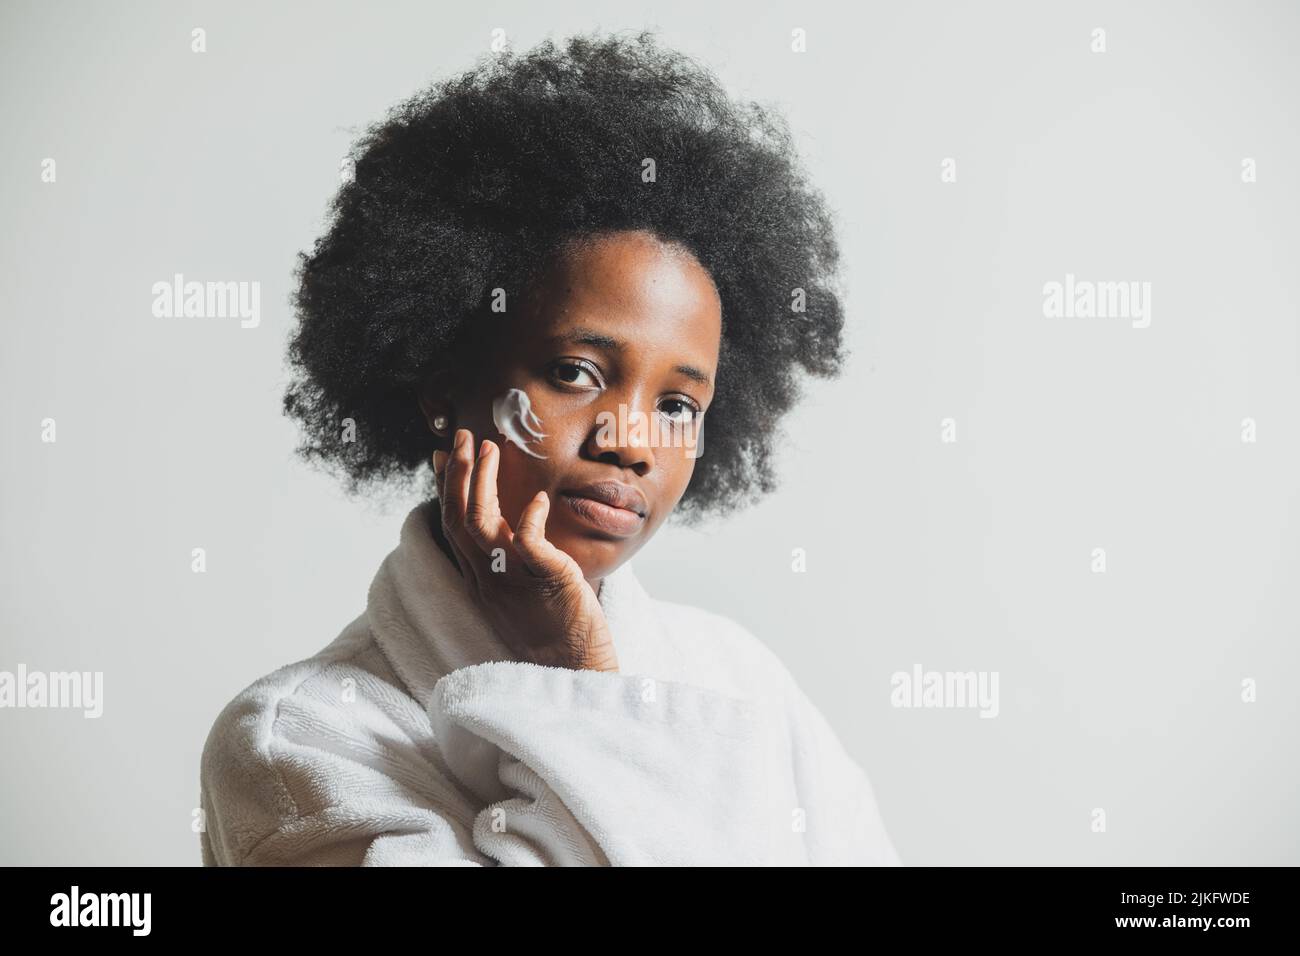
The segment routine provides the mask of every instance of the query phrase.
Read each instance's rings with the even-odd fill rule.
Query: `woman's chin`
[[[628,555],[636,547],[627,539],[609,539],[586,533],[568,531],[552,534],[548,528],[547,538],[555,547],[569,555],[578,564],[587,580],[592,581],[601,579],[613,571],[626,560]]]

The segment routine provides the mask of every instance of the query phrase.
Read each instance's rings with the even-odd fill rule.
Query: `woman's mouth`
[[[560,495],[568,505],[571,511],[587,523],[604,532],[619,537],[629,537],[640,531],[646,519],[642,515],[629,509],[615,506],[573,493],[561,492]]]

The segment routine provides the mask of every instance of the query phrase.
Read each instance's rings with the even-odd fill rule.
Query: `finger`
[[[447,465],[450,457],[448,453],[440,449],[435,451],[432,457],[433,466],[437,491],[437,503],[439,510],[439,518],[442,530],[442,537],[446,542],[452,554],[453,560],[463,576],[469,573],[468,563],[450,533],[446,519],[447,506],[447,497],[445,489],[445,478]]]
[[[437,495],[437,502],[439,510],[439,516],[444,538],[454,554],[459,554],[459,548],[451,536],[446,518],[447,514],[446,470],[451,455],[446,451],[440,449],[435,451],[432,457]],[[462,559],[458,564],[464,564]]]
[[[466,566],[464,570],[475,578],[479,578],[479,564],[483,558],[483,553],[470,536],[465,526],[472,461],[473,434],[467,429],[457,429],[455,442],[444,473],[444,491],[447,499],[443,509],[444,529],[449,540],[453,542]]]
[[[515,529],[513,543],[526,568],[535,575],[542,577],[560,577],[565,575],[572,560],[545,538],[545,526],[549,511],[550,497],[544,491],[538,493],[524,510]]]
[[[499,450],[495,443],[485,439],[480,446],[480,451],[475,463],[471,479],[466,516],[466,528],[470,536],[485,554],[490,554],[495,548],[503,548],[510,542],[505,532],[508,528],[500,509],[497,486]]]
[[[440,507],[444,499],[443,480],[447,461],[449,456],[446,451],[439,449],[434,451],[432,458],[432,464],[435,480],[435,486],[440,504]]]

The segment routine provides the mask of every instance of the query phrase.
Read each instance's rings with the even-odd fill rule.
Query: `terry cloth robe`
[[[436,499],[412,509],[370,586],[366,610],[319,653],[258,679],[223,708],[206,739],[200,770],[203,865],[899,865],[867,777],[773,652],[739,624],[719,614],[648,597],[627,562],[605,578],[599,594],[619,660],[619,672],[578,670],[517,661],[464,592],[458,570],[434,539],[427,521],[438,520]]]

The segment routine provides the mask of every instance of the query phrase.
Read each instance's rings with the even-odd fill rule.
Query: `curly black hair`
[[[839,251],[830,211],[800,170],[786,120],[758,103],[734,103],[711,74],[688,58],[658,46],[650,30],[627,36],[576,35],[559,47],[548,39],[525,54],[486,55],[468,72],[419,92],[366,130],[349,153],[355,171],[333,199],[327,229],[310,255],[299,253],[293,304],[299,321],[289,344],[290,383],[282,405],[305,429],[298,455],[346,478],[350,496],[364,485],[407,483],[429,459],[435,442],[417,406],[416,389],[431,369],[454,365],[475,319],[486,314],[494,287],[526,294],[541,270],[572,241],[610,230],[643,229],[689,250],[712,276],[722,302],[722,338],[716,388],[701,456],[676,512],[687,522],[729,513],[776,488],[773,465],[779,420],[800,397],[798,369],[827,378],[841,372],[843,312],[837,287]],[[347,418],[356,424],[352,441],[340,439]],[[646,158],[654,160],[654,177],[642,176]]]

